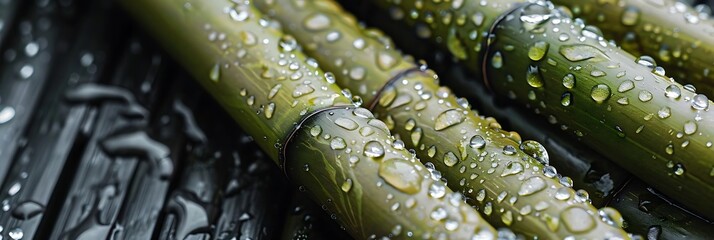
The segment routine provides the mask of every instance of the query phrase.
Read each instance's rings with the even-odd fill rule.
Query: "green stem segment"
[[[488,239],[496,237],[494,229],[481,219],[476,211],[461,202],[461,194],[454,194],[440,182],[432,179],[431,174],[420,162],[401,146],[395,144],[384,123],[374,118],[367,109],[334,106],[352,105],[351,100],[341,95],[338,87],[298,51],[295,41],[282,33],[250,6],[244,3],[235,4],[228,1],[123,0],[122,3],[213,96],[257,142],[273,160],[278,161],[281,147],[285,149],[285,169],[291,180],[309,192],[313,199],[326,206],[355,238],[410,236],[436,238],[467,239],[477,235]],[[280,146],[290,136],[289,144]]]
[[[714,69],[711,65],[714,61],[714,21],[708,17],[708,13],[703,14],[684,3],[673,0],[650,1],[646,0],[622,0],[618,1],[584,0],[575,1],[563,0],[554,0],[553,3],[569,7],[574,15],[601,29],[605,38],[615,40],[628,52],[637,55],[643,54],[651,56],[663,67],[667,70],[668,75],[681,82],[694,84],[703,93],[710,97],[714,97]]]
[[[474,24],[459,25],[432,19],[442,19],[446,16],[473,16],[500,11],[502,21],[493,23],[493,29],[481,27],[474,30],[493,37],[484,61],[467,65],[474,70],[485,75],[494,91],[535,109],[539,113],[554,119],[583,143],[615,161],[626,169],[664,193],[709,218],[714,218],[714,205],[709,204],[709,199],[714,199],[714,151],[711,146],[714,139],[713,117],[708,107],[711,103],[704,95],[691,92],[666,77],[646,59],[636,59],[624,51],[610,44],[591,29],[561,14],[551,5],[529,4],[514,11],[505,9],[514,7],[514,1],[485,2],[483,6],[475,4],[485,1],[464,1],[463,5],[454,6],[454,2],[416,6],[415,1],[401,1],[398,6],[386,0],[379,2],[414,16],[413,20],[429,24],[428,28],[440,34],[432,35],[432,39],[448,39],[442,42],[456,57],[465,54],[465,59],[481,59],[483,54],[483,42],[463,35],[450,38],[448,28],[453,32],[474,28]]]
[[[258,7],[283,23],[286,31],[293,35],[320,64],[323,69],[336,72],[338,84],[364,96],[366,102],[376,102],[375,113],[386,122],[388,127],[405,140],[407,146],[416,150],[418,156],[429,166],[434,166],[448,182],[450,187],[466,194],[469,203],[479,208],[484,216],[495,226],[504,226],[524,235],[555,239],[567,237],[600,239],[613,237],[628,238],[627,234],[611,220],[609,225],[604,219],[621,219],[618,213],[611,209],[598,210],[590,204],[584,191],[576,192],[558,181],[554,168],[542,165],[538,160],[547,161],[547,154],[539,143],[532,141],[521,142],[517,134],[502,131],[494,120],[480,117],[470,110],[468,103],[455,97],[448,88],[439,86],[437,75],[403,57],[393,47],[389,38],[374,30],[358,28],[355,19],[342,11],[334,2],[321,0],[300,2],[285,0],[259,0],[254,2]],[[423,71],[411,71],[421,67]]]
[[[714,151],[711,147],[714,140],[714,113],[709,110],[710,101],[703,95],[688,91],[658,71],[636,63],[635,58],[616,47],[606,43],[597,35],[581,25],[575,24],[568,18],[561,18],[557,12],[547,6],[530,5],[511,14],[494,32],[495,40],[489,49],[486,66],[488,78],[494,90],[535,108],[545,115],[552,115],[572,133],[584,143],[616,161],[626,169],[656,188],[709,218],[714,217],[714,207],[708,200],[714,198]]]

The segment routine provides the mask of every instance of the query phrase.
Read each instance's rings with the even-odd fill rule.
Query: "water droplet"
[[[574,75],[570,73],[568,73],[563,77],[562,82],[563,86],[569,89],[572,89],[575,85],[576,83],[576,79]]]
[[[579,207],[571,207],[561,212],[560,218],[567,229],[574,233],[583,233],[588,231],[592,229],[596,226],[595,221],[591,215],[585,210]]]
[[[328,33],[327,34],[325,38],[328,42],[334,42],[340,39],[341,37],[341,33],[337,31],[332,31]]]
[[[703,110],[707,109],[709,105],[709,101],[707,97],[705,95],[701,94],[697,94],[692,98],[691,105],[692,108],[698,110]]]
[[[534,61],[539,61],[543,59],[543,58],[546,54],[549,48],[549,43],[548,43],[544,41],[539,41],[535,43],[529,48],[528,54],[529,58]]]
[[[635,83],[633,81],[629,80],[625,80],[620,84],[618,88],[618,92],[623,93],[628,91],[634,88],[635,87]]]
[[[331,149],[336,150],[340,150],[346,148],[346,143],[343,138],[337,137],[336,137],[331,140],[330,145]]]
[[[458,157],[452,152],[447,152],[444,156],[443,161],[446,166],[451,167],[457,164],[459,161]]]
[[[358,38],[354,40],[352,44],[354,48],[358,49],[359,50],[363,50],[366,46],[366,41],[362,38]]]
[[[636,59],[636,63],[640,65],[644,66],[652,70],[654,70],[654,69],[657,65],[655,61],[652,57],[645,55],[643,55]]]
[[[531,87],[538,88],[543,87],[544,83],[538,66],[532,65],[528,67],[527,76],[527,82]]]
[[[678,176],[682,176],[685,172],[684,164],[683,166],[681,163],[678,163],[673,166],[674,174]]]
[[[314,88],[308,85],[297,85],[292,93],[292,97],[297,98],[304,96],[313,92],[314,92]]]
[[[602,103],[608,99],[609,99],[611,93],[610,89],[607,85],[603,84],[598,84],[591,89],[591,97],[594,101],[598,103]]]
[[[539,4],[531,4],[524,7],[521,11],[521,16],[519,17],[520,21],[524,24],[524,28],[529,31],[536,29],[537,27],[546,22],[550,19],[553,15],[551,11],[547,6]]]
[[[639,92],[638,99],[643,102],[647,102],[651,100],[652,100],[653,96],[649,91],[643,90]]]
[[[666,107],[662,107],[658,112],[658,117],[661,119],[665,119],[671,116],[671,110],[670,108],[665,106]]]
[[[342,191],[345,192],[349,192],[351,190],[353,183],[354,182],[350,179],[346,179],[343,183],[341,187]]]
[[[629,6],[625,8],[625,10],[622,15],[621,21],[623,25],[628,26],[632,26],[636,25],[639,20],[640,15],[640,11],[639,9],[634,7]]]
[[[684,133],[688,135],[690,135],[694,134],[697,130],[697,126],[696,122],[692,121],[686,121],[684,124]]]
[[[6,106],[0,110],[0,124],[3,124],[8,122],[14,118],[16,114],[14,107]]]
[[[485,139],[481,136],[479,135],[475,135],[470,139],[469,144],[469,145],[471,148],[480,149],[484,147],[485,147],[486,143]]]
[[[446,193],[446,187],[443,182],[439,181],[434,181],[430,186],[428,190],[429,195],[434,198],[439,199],[444,197]]]
[[[504,169],[501,175],[503,177],[512,175],[520,173],[524,170],[523,165],[517,162],[509,162]]]
[[[561,97],[561,105],[566,107],[571,105],[572,103],[572,96],[570,92],[565,92]]]
[[[214,64],[209,73],[209,79],[214,82],[218,82],[220,78],[220,65],[216,63],[217,64]]]
[[[568,60],[572,62],[576,62],[588,60],[598,62],[607,60],[610,58],[600,50],[590,45],[580,44],[575,44],[573,45],[564,45],[559,48],[559,53]]]
[[[23,79],[27,79],[31,77],[34,73],[34,67],[30,65],[24,65],[20,68],[19,73],[20,77]]]
[[[596,70],[591,71],[590,75],[594,77],[600,77],[608,75],[603,71],[599,70],[596,69]]]
[[[279,41],[278,44],[279,42],[280,49],[284,52],[291,52],[298,48],[298,43],[296,39],[290,35],[283,35]]]
[[[350,131],[357,129],[359,127],[357,123],[353,120],[346,118],[340,117],[334,121],[335,124],[347,130],[351,130]]]
[[[240,22],[244,21],[248,19],[250,15],[250,12],[246,10],[242,9],[238,10],[240,9],[231,8],[233,9],[230,9],[229,14],[230,18],[234,20],[234,21],[238,21]]]
[[[417,193],[421,188],[421,184],[422,178],[417,170],[415,169],[413,164],[407,160],[398,158],[385,160],[381,163],[378,171],[381,178],[390,185],[400,191],[409,194]]]
[[[554,197],[559,200],[563,200],[563,201],[567,200],[571,197],[570,188],[564,187],[560,187],[555,193]]]
[[[276,107],[275,103],[271,102],[272,103],[269,103],[265,109],[265,116],[267,119],[271,119],[275,111]]]
[[[435,146],[432,145],[427,151],[427,155],[431,158],[433,158],[435,155],[437,150]]]
[[[440,131],[460,123],[464,121],[465,117],[461,111],[457,109],[451,109],[441,113],[436,119],[435,122],[435,130]]]
[[[456,220],[450,219],[446,221],[444,227],[449,231],[454,231],[458,228],[459,224]]]
[[[491,60],[491,64],[493,68],[498,69],[502,68],[503,66],[503,58],[501,53],[499,52],[501,51],[496,51],[492,57]]]
[[[364,76],[367,75],[367,71],[364,67],[358,66],[357,67],[353,67],[350,71],[350,78],[352,78],[354,80],[360,80],[364,79]]]
[[[392,68],[396,65],[398,61],[398,57],[392,55],[390,51],[380,50],[377,54],[376,56],[376,60],[377,64],[381,71],[382,70],[388,70]]]
[[[430,214],[431,219],[438,221],[445,220],[448,215],[447,211],[444,208],[440,207],[436,207]]]
[[[537,176],[534,176],[524,181],[520,187],[518,194],[522,196],[524,196],[531,195],[540,191],[546,188],[546,183],[542,178]]]
[[[365,143],[364,152],[365,156],[373,158],[378,158],[384,156],[385,152],[383,145],[376,141],[371,141],[366,144]]]
[[[314,137],[316,137],[321,134],[322,130],[322,128],[318,125],[313,126],[310,130],[310,135]]]
[[[24,51],[25,49],[25,53],[28,57],[32,57],[36,55],[39,51],[39,47],[38,43],[33,41],[34,42],[30,42],[25,46]]]
[[[503,154],[508,155],[514,155],[516,152],[516,150],[514,146],[510,145],[505,145],[507,146],[504,146],[503,150]]]
[[[526,140],[521,143],[519,147],[525,153],[534,158],[539,162],[544,165],[548,165],[549,163],[549,156],[547,150],[539,142],[531,140]]]
[[[24,232],[19,228],[14,228],[8,232],[8,236],[13,240],[19,240],[23,238],[24,236]]]
[[[681,90],[677,85],[673,84],[670,84],[665,90],[665,95],[666,97],[676,99],[680,97],[681,95]]]
[[[316,13],[309,16],[305,19],[303,23],[304,27],[308,30],[315,31],[319,31],[327,29],[331,25],[331,21],[328,16],[325,15],[321,13]]]

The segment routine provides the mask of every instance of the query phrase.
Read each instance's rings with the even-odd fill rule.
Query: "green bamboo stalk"
[[[492,37],[486,64],[468,64],[474,69],[488,75],[489,83],[496,92],[517,100],[547,116],[553,116],[577,138],[615,161],[659,190],[709,218],[714,217],[714,207],[706,202],[714,196],[714,179],[712,175],[714,152],[711,148],[712,129],[706,127],[713,120],[707,106],[711,103],[704,95],[692,93],[653,69],[646,58],[637,59],[608,43],[592,30],[555,11],[553,6],[530,4],[504,17],[492,31],[484,30]],[[500,11],[504,15],[513,5],[505,7],[506,2],[502,1],[484,6],[466,5],[454,10],[453,6],[445,4],[426,5],[419,10],[403,0],[400,5],[402,11],[436,12],[441,15],[470,16],[478,12]],[[456,38],[463,48],[450,48],[452,52],[461,53],[458,49],[470,49],[480,43],[463,38]],[[438,22],[431,28],[463,29],[456,24],[445,24]],[[483,59],[480,52],[468,52],[471,59]],[[506,69],[521,69],[522,74],[514,74]]]
[[[714,218],[714,206],[707,202],[714,197],[714,151],[711,147],[714,134],[712,124],[714,117],[708,107],[711,103],[705,95],[692,92],[667,77],[646,58],[636,58],[598,36],[596,31],[562,14],[547,2],[525,4],[517,8],[514,0],[484,4],[466,1],[455,9],[453,3],[428,3],[416,9],[414,1],[401,1],[397,7],[404,12],[417,12],[415,20],[422,21],[434,32],[433,39],[448,39],[440,44],[450,49],[456,56],[463,55],[469,60],[468,66],[477,72],[485,75],[493,90],[532,108],[537,112],[554,119],[574,137],[616,162],[635,175],[662,192],[708,218]],[[470,23],[460,26],[457,22],[435,21],[430,19],[443,19],[447,16],[471,16],[488,12],[500,12],[502,21],[492,21],[480,27]],[[484,43],[469,39],[468,35],[449,36],[444,33],[478,31],[490,36],[487,57],[483,57],[483,51],[471,51],[475,49],[485,49]],[[384,0],[382,4],[392,6],[391,1]]]
[[[583,192],[577,192],[559,182],[553,168],[544,166],[537,161],[547,161],[548,155],[539,143],[531,141],[521,141],[517,133],[511,133],[498,129],[496,120],[480,117],[470,110],[467,102],[454,96],[448,88],[439,86],[437,75],[425,69],[413,71],[422,67],[405,58],[393,47],[389,38],[372,29],[360,29],[353,17],[345,13],[333,1],[317,0],[306,2],[298,2],[287,0],[255,0],[255,5],[281,22],[287,31],[291,34],[304,46],[307,53],[318,61],[323,69],[337,73],[337,83],[362,96],[367,103],[375,102],[375,114],[386,122],[388,127],[404,139],[407,145],[416,150],[418,156],[428,165],[433,165],[447,181],[452,189],[462,192],[468,197],[469,203],[478,207],[486,218],[495,226],[509,227],[517,233],[551,239],[571,237],[578,238],[628,238],[627,234],[613,222],[608,223],[602,219],[619,218],[619,213],[609,208],[599,211],[590,204]]]
[[[332,83],[332,77],[324,73],[306,59],[293,39],[284,35],[254,9],[243,1],[235,2],[221,1],[124,0],[120,1],[164,46],[235,119],[256,141],[276,163],[280,164],[290,179],[337,216],[338,220],[355,238],[398,237],[414,237],[463,239],[480,237],[490,239],[495,237],[495,230],[479,217],[478,213],[465,204],[461,204],[461,195],[453,193],[440,182],[432,179],[431,174],[422,164],[391,137],[384,123],[374,118],[371,112],[361,108],[347,107],[353,103],[340,94],[340,89]]]
[[[572,24],[567,17],[558,24],[546,20],[531,31],[552,32],[554,28],[571,30],[558,33],[540,35],[530,38],[531,33],[512,35],[524,28],[520,17],[529,15],[529,9],[513,14],[519,19],[503,22],[495,33],[496,38],[489,51],[488,78],[495,91],[513,96],[522,103],[538,107],[543,113],[552,115],[569,128],[575,137],[617,162],[626,169],[664,193],[710,218],[714,217],[714,207],[708,202],[714,195],[714,151],[711,147],[714,136],[714,113],[709,111],[710,101],[703,95],[688,91],[656,69],[651,69],[645,58],[636,59],[613,45],[605,44],[603,40],[585,27]],[[499,62],[507,63],[508,68],[521,69],[522,74],[506,73],[505,68],[497,68]],[[535,57],[527,51],[508,51],[509,46],[520,46],[533,52],[544,52]],[[546,11],[547,7],[531,4],[532,10]],[[565,38],[563,34],[570,35],[568,40],[559,40]],[[542,47],[544,42],[550,43],[546,47]]]
[[[669,76],[673,77],[679,82],[692,84],[703,93],[710,97],[714,97],[714,69],[711,65],[714,61],[714,21],[708,17],[709,13],[702,13],[684,3],[673,0],[650,1],[646,0],[633,0],[611,1],[589,0],[572,1],[566,0],[554,0],[553,3],[569,7],[575,17],[584,19],[586,23],[596,26],[601,30],[605,38],[615,40],[627,51],[635,55],[648,55],[654,58],[657,64],[665,68]]]

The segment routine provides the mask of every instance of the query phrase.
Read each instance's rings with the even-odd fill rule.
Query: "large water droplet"
[[[429,195],[434,198],[439,199],[444,197],[446,193],[446,187],[443,182],[439,181],[434,181],[430,186],[428,190]]]
[[[561,212],[560,217],[563,223],[567,229],[574,233],[583,233],[588,231],[592,229],[596,226],[595,221],[591,215],[585,210],[579,207],[571,207]]]
[[[607,60],[610,58],[600,50],[590,45],[580,44],[576,44],[574,45],[564,45],[559,48],[559,53],[568,60],[572,62],[576,62],[588,60],[598,62]]]
[[[339,150],[347,148],[346,147],[346,143],[343,138],[338,137],[336,137],[331,140],[330,145],[331,149],[335,150]]]
[[[385,180],[390,185],[400,191],[409,194],[417,193],[421,188],[421,184],[422,178],[417,170],[415,169],[413,164],[407,160],[399,158],[384,160],[380,165],[379,170],[379,176]]]
[[[634,88],[635,87],[635,83],[633,81],[629,80],[625,80],[620,84],[618,88],[618,92],[623,93],[628,91]]]
[[[435,122],[435,130],[440,131],[460,123],[464,121],[465,117],[461,110],[455,109],[451,109],[441,113],[436,119]]]
[[[351,130],[350,131],[357,129],[359,127],[357,123],[353,120],[346,118],[340,117],[334,121],[335,124],[347,130]]]
[[[519,147],[525,153],[534,158],[539,162],[544,165],[548,165],[549,163],[549,156],[547,150],[539,142],[531,140],[526,140],[521,143]]]
[[[512,175],[517,174],[522,172],[523,170],[524,169],[522,164],[517,162],[509,162],[511,163],[507,164],[503,171],[501,175],[503,177]]]
[[[666,107],[662,107],[658,112],[658,117],[661,119],[665,119],[671,116],[671,110],[670,108],[665,106]]]
[[[528,67],[527,76],[527,82],[531,87],[538,88],[543,87],[544,82],[542,77],[538,66],[532,65]]]
[[[480,149],[484,147],[485,147],[486,143],[485,139],[481,136],[479,135],[475,135],[470,139],[469,144],[469,146],[473,148]]]
[[[530,4],[523,8],[521,11],[520,21],[524,24],[524,28],[529,31],[536,29],[539,26],[544,23],[548,20],[553,16],[551,9],[543,4]]]
[[[644,66],[652,70],[657,66],[656,62],[652,57],[645,55],[643,55],[636,59],[636,63],[640,65]]]
[[[373,158],[378,158],[384,156],[385,152],[383,145],[376,141],[371,141],[366,144],[365,143],[364,152],[365,156]]]
[[[696,109],[697,110],[703,110],[707,109],[709,105],[709,101],[707,97],[705,95],[701,94],[696,94],[692,99],[691,104],[692,108]]]
[[[457,164],[459,161],[458,157],[452,152],[447,152],[444,156],[443,161],[446,166],[451,167]]]
[[[680,97],[681,95],[681,90],[677,85],[673,84],[670,84],[665,90],[665,95],[666,97],[676,99]]]
[[[304,20],[303,24],[306,29],[313,31],[319,31],[327,29],[331,25],[331,21],[327,15],[320,13],[316,13],[309,16]]]
[[[649,91],[643,90],[641,91],[640,91],[638,95],[638,99],[643,102],[647,102],[651,100],[652,100],[653,96]]]
[[[591,89],[591,97],[594,101],[598,103],[602,103],[608,99],[609,99],[611,92],[610,88],[606,85],[604,84],[598,84]]]
[[[697,130],[697,126],[696,122],[692,121],[686,121],[684,124],[684,133],[688,135],[690,135],[694,134]]]
[[[539,41],[535,43],[529,48],[528,54],[529,58],[534,61],[539,61],[543,59],[543,58],[546,54],[549,48],[549,43],[548,43],[544,41]]]
[[[546,188],[546,183],[542,178],[537,176],[532,176],[534,177],[529,178],[522,183],[518,192],[519,195],[524,196],[531,195],[542,190]]]

